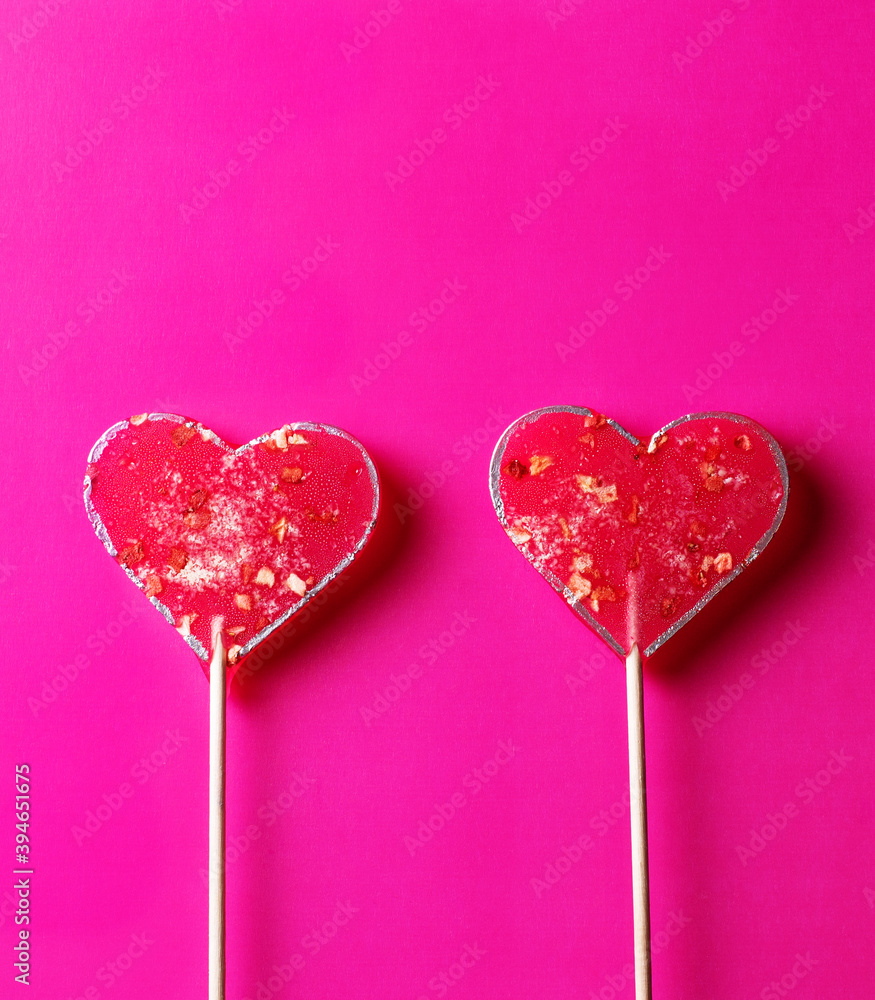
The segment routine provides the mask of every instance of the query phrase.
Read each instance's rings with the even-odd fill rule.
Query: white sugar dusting
[[[178,572],[166,565],[158,565],[151,552],[133,568],[143,582],[152,574],[196,594],[207,592],[246,594],[255,615],[272,620],[289,607],[289,592],[302,597],[314,569],[302,548],[302,512],[293,508],[285,494],[272,490],[250,451],[240,455],[226,454],[217,463],[216,473],[200,475],[203,482],[186,481],[180,471],[166,464],[158,495],[145,501],[142,515],[145,523],[151,526],[149,549],[157,553],[174,549],[183,552],[186,563]],[[284,515],[287,521],[281,544],[270,529]],[[295,581],[293,587],[267,587],[264,581],[270,578]],[[195,503],[195,494],[201,490],[205,494]]]

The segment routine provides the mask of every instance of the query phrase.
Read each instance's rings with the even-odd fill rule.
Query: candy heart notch
[[[153,413],[133,417],[109,428],[92,448],[84,484],[85,507],[99,538],[130,577],[205,664],[211,657],[211,622],[222,617],[222,638],[231,665],[238,662],[301,609],[349,565],[365,545],[375,526],[379,504],[379,484],[375,466],[362,446],[344,431],[323,424],[292,423],[234,449],[200,424],[174,414]]]
[[[777,530],[786,509],[788,490],[787,464],[775,439],[749,418],[728,412],[686,415],[656,432],[648,442],[641,441],[607,418],[583,407],[550,407],[531,412],[513,423],[498,441],[491,464],[490,487],[498,518],[515,545],[590,627],[623,659],[635,643],[647,657],[688,621],[761,552]]]

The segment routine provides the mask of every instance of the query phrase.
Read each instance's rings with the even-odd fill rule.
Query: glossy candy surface
[[[779,447],[766,430],[744,416],[723,413],[691,415],[666,426],[649,440],[640,441],[606,418],[581,407],[536,410],[513,423],[496,446],[491,469],[491,489],[496,510],[509,536],[534,566],[619,656],[627,655],[636,641],[645,656],[651,654],[761,552],[781,522],[787,501],[787,467]]]
[[[142,414],[112,426],[92,449],[85,479],[85,503],[96,532],[113,557],[205,663],[210,658],[211,622],[217,615],[223,618],[222,636],[230,664],[238,662],[349,565],[370,536],[376,520],[379,500],[378,474],[363,447],[343,431],[320,424],[290,424],[235,450],[198,423],[173,414]]]

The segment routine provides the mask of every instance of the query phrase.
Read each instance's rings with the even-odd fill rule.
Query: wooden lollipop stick
[[[225,992],[225,770],[226,694],[227,655],[220,634],[222,619],[213,622],[213,654],[210,664],[209,784],[209,1000],[224,1000]]]
[[[643,666],[640,652],[636,643],[626,659],[628,730],[630,774],[630,796],[633,896],[635,987],[635,1000],[651,1000],[651,968],[649,878],[644,735],[643,690]]]

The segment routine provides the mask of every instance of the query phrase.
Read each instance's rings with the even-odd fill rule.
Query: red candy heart
[[[581,407],[555,407],[533,411],[511,425],[497,444],[491,467],[491,491],[498,516],[513,542],[581,618],[624,658],[635,644],[648,657],[760,553],[776,531],[786,509],[788,486],[786,463],[777,443],[763,428],[747,418],[726,412],[685,416],[656,432],[648,443],[638,440],[612,421]]]
[[[212,619],[223,618],[222,637],[231,664],[241,660],[349,565],[367,541],[376,522],[379,500],[378,476],[371,460],[360,444],[338,428],[308,423],[290,424],[234,450],[202,425],[173,414],[142,414],[111,427],[93,447],[85,480],[85,503],[96,532],[112,556],[205,663],[210,660]]]

